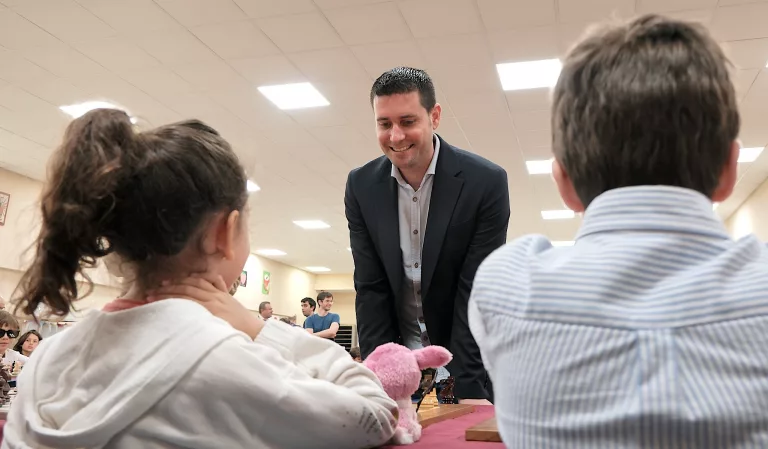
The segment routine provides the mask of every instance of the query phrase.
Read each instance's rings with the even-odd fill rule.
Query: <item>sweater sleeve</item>
[[[380,446],[391,438],[397,424],[397,404],[386,395],[376,376],[362,364],[354,362],[342,347],[332,341],[313,337],[301,329],[270,320],[253,343],[241,337],[227,340],[207,357],[189,381],[198,385],[189,385],[187,391],[192,395],[199,388],[210,387],[210,377],[220,378],[215,389],[216,404],[226,405],[226,411],[210,407],[203,411],[208,421],[218,429],[219,447],[264,447],[363,448]]]

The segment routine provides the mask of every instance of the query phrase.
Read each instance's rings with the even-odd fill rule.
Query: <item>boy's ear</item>
[[[561,197],[561,198],[567,207],[577,213],[584,212],[585,207],[578,196],[573,185],[572,181],[565,170],[557,159],[555,158],[552,163],[552,175],[554,179]]]

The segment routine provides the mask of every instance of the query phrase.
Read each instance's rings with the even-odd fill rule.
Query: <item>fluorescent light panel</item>
[[[306,268],[306,270],[313,272],[327,272],[331,271],[331,269],[326,267],[316,266],[309,266],[304,268]]]
[[[125,111],[130,117],[131,123],[136,124],[138,120],[132,116],[125,109],[104,101],[91,101],[70,105],[60,106],[59,109],[74,119],[76,119],[84,115],[88,112],[95,109],[117,109]]]
[[[573,246],[575,243],[575,241],[551,241],[552,246],[557,247],[562,247]]]
[[[496,66],[503,90],[508,91],[552,87],[556,84],[562,65],[559,59],[549,59],[545,60],[540,60],[497,64]]]
[[[529,174],[533,175],[544,174],[551,174],[552,170],[552,159],[545,160],[536,160],[526,161],[526,166]]]
[[[280,85],[261,86],[257,88],[264,96],[275,104],[279,108],[283,110],[289,110],[325,106],[330,104],[326,98],[308,81],[303,83],[286,84]]]
[[[250,180],[247,180],[246,187],[247,185],[247,191],[250,192],[256,192],[262,189],[254,182]]]
[[[274,249],[261,249],[256,251],[257,254],[264,256],[283,256],[288,254],[280,250]]]
[[[293,223],[305,229],[323,229],[330,228],[330,225],[320,220],[296,220],[298,221],[293,221]]]
[[[541,215],[543,219],[547,220],[566,219],[571,219],[575,217],[575,212],[567,208],[562,210],[549,210],[541,211]]]
[[[740,163],[746,163],[755,161],[763,151],[763,147],[752,147],[750,148],[741,148],[740,151],[738,161]]]

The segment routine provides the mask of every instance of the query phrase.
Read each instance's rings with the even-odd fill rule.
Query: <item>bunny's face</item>
[[[394,343],[388,343],[376,348],[363,363],[374,372],[380,380],[386,393],[393,399],[397,400],[409,398],[412,394],[418,390],[421,379],[421,370],[427,368],[436,368],[446,365],[453,357],[447,349],[437,346],[431,346],[421,349],[412,351],[405,347]]]

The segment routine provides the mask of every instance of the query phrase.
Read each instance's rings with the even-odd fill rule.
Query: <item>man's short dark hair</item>
[[[265,306],[272,304],[268,301],[264,301],[259,304],[259,312],[261,312],[267,307]]]
[[[624,25],[611,25],[594,32],[575,46],[566,57],[554,93],[552,114],[553,152],[571,180],[582,203],[586,206],[598,195],[615,188],[643,185],[667,185],[692,189],[711,197],[730,156],[730,148],[738,134],[740,122],[735,91],[729,73],[729,63],[717,43],[702,26],[647,14]]]
[[[305,297],[299,302],[304,303],[308,303],[310,307],[313,311],[316,309],[316,303],[314,299],[310,297]]]
[[[434,107],[436,103],[436,95],[434,85],[429,75],[423,70],[407,67],[396,67],[384,73],[376,79],[371,89],[370,96],[370,101],[373,106],[375,97],[388,96],[398,94],[406,94],[412,92],[419,92],[420,103],[427,111],[431,111]]]
[[[333,297],[332,293],[326,291],[322,291],[318,294],[317,298],[317,302],[319,303],[325,300],[326,298]]]

